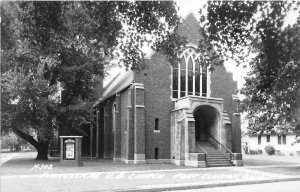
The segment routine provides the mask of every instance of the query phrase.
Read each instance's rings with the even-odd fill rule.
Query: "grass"
[[[268,172],[281,174],[290,175],[300,175],[300,166],[294,166],[296,167],[292,166],[294,167],[284,167],[268,168],[256,168],[258,169],[253,168],[253,170],[256,170]]]

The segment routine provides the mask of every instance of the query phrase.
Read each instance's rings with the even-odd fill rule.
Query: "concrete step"
[[[221,161],[223,162],[219,161],[221,162],[213,161],[209,161],[211,162],[206,162],[206,164],[233,164],[229,161],[223,161],[225,162]]]
[[[210,164],[232,164],[232,162],[228,160],[224,160],[226,161],[208,161],[205,163]]]
[[[206,154],[207,157],[213,157],[211,158],[218,157],[226,157],[227,159],[227,156],[223,154]]]
[[[197,146],[200,152],[201,150],[199,149],[202,149],[207,152],[206,157],[206,163],[207,167],[218,167],[233,166],[232,162],[229,160],[227,156],[217,149],[211,144],[208,142],[197,142]]]
[[[232,162],[228,160],[225,160],[219,161],[213,160],[205,162],[208,164],[229,164]]]
[[[233,166],[233,164],[207,164],[207,167],[226,167]]]
[[[230,160],[226,157],[206,157],[207,160],[213,160],[211,159],[220,160],[224,160],[222,159],[226,160]]]

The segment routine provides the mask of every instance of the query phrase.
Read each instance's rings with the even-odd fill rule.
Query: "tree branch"
[[[20,130],[15,127],[11,128],[14,133],[21,138],[28,142],[32,145],[37,149],[39,147],[39,143],[31,136],[27,134],[26,134]]]

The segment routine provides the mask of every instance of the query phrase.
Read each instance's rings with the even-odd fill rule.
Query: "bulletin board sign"
[[[67,160],[75,160],[76,154],[76,150],[75,139],[65,139],[64,142],[64,159]]]

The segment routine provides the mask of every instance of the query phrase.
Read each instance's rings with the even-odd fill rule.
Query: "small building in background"
[[[297,138],[295,133],[290,132],[284,133],[277,133],[273,132],[267,133],[265,132],[261,134],[257,134],[249,135],[248,141],[248,145],[249,153],[252,154],[266,154],[265,147],[269,145],[273,146],[275,149],[275,155],[297,156],[300,156],[300,142]]]

